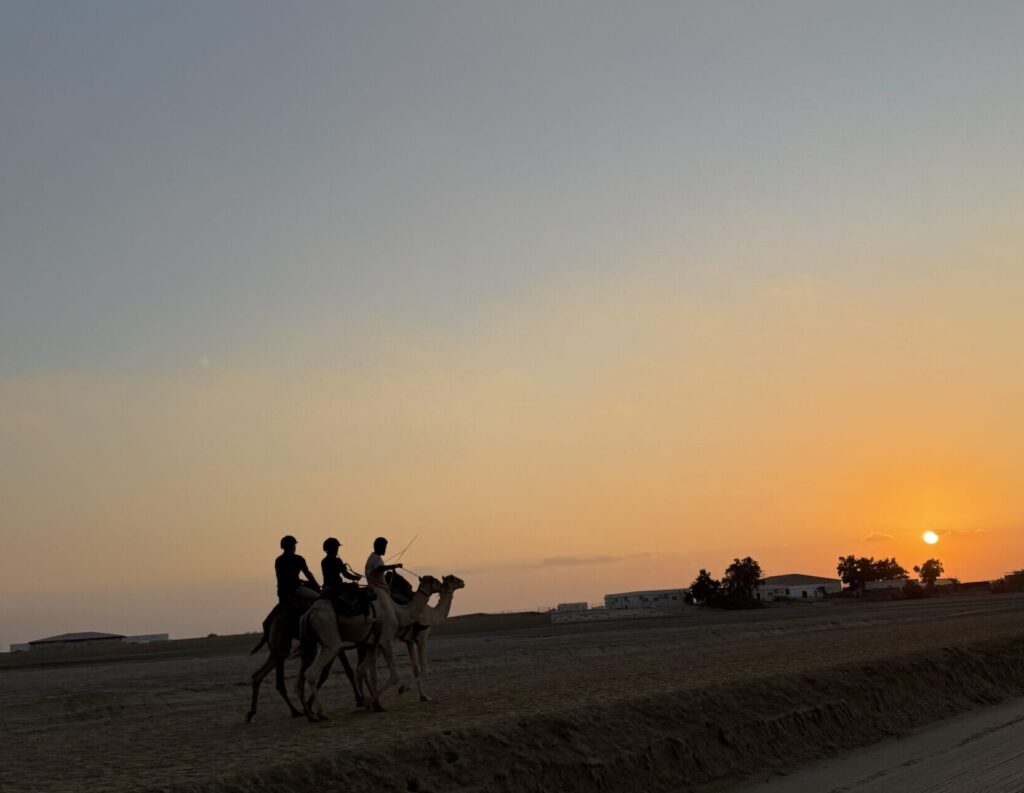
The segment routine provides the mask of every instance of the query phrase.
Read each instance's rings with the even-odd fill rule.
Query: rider
[[[323,575],[323,588],[324,594],[340,593],[344,587],[353,585],[344,583],[342,579],[344,578],[354,582],[361,580],[362,576],[350,570],[346,564],[339,558],[338,552],[341,544],[338,539],[332,537],[325,540],[323,544],[325,555],[321,563],[321,567]]]
[[[277,579],[277,591],[280,604],[289,607],[305,605],[317,599],[320,588],[303,558],[295,553],[297,542],[296,538],[287,534],[279,541],[283,552],[275,561],[275,568]],[[305,577],[305,582],[300,580],[300,573]]]
[[[386,565],[382,556],[386,553],[388,542],[386,538],[378,537],[374,541],[372,554],[368,557],[365,567],[365,575],[369,586],[388,592],[389,588],[384,576],[386,572],[404,567],[401,563]]]

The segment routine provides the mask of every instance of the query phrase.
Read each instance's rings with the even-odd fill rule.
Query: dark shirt
[[[325,589],[329,588],[336,589],[340,587],[343,583],[342,574],[344,570],[344,563],[338,556],[326,556],[321,563],[321,567],[323,575],[323,585]]]
[[[282,553],[275,561],[275,568],[277,579],[277,590],[279,598],[293,596],[300,585],[300,573],[307,567],[304,558],[296,554],[286,554]]]
[[[321,562],[321,568],[324,579],[324,589],[330,589],[334,591],[342,591],[342,588],[347,588],[355,585],[350,582],[358,580],[357,576],[348,570],[343,560],[335,556],[326,556]],[[349,578],[349,582],[344,581]]]

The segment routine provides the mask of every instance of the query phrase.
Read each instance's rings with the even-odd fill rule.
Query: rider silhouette
[[[339,540],[333,537],[325,540],[323,544],[325,555],[321,563],[321,567],[323,575],[323,588],[324,594],[333,594],[343,591],[344,587],[353,585],[344,583],[343,578],[356,582],[361,580],[362,576],[349,570],[348,567],[338,555],[341,544]]]
[[[300,606],[300,601],[316,600],[320,588],[303,558],[295,553],[297,542],[296,538],[287,534],[279,543],[284,552],[275,560],[275,568],[277,579],[277,591],[280,604],[289,607]],[[300,573],[305,577],[305,582],[300,580]]]
[[[368,557],[365,567],[365,573],[368,585],[372,587],[386,591],[388,590],[388,584],[384,577],[386,572],[404,567],[401,563],[386,565],[382,556],[386,553],[388,542],[386,538],[378,537],[374,541],[372,554]]]

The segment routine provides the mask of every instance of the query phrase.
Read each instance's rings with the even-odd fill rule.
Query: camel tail
[[[262,624],[262,636],[258,643],[250,652],[250,654],[254,654],[259,651],[261,647],[268,643],[270,625],[281,605],[276,605],[270,612],[264,620]]]
[[[308,610],[300,619],[299,628],[299,648],[293,655],[297,654],[301,656],[301,665],[303,669],[307,669],[317,655],[317,644],[315,632],[308,627],[309,618]]]

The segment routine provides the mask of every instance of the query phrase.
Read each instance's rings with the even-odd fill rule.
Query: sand
[[[986,704],[1024,695],[1024,596],[978,594],[909,602],[800,604],[740,613],[702,612],[680,618],[556,626],[522,622],[510,629],[481,617],[473,630],[455,630],[432,639],[429,691],[439,701],[423,704],[410,694],[389,697],[385,714],[354,713],[345,678],[334,675],[323,692],[331,721],[318,725],[291,718],[271,686],[265,686],[255,722],[245,726],[250,674],[262,658],[245,655],[249,638],[212,640],[163,658],[156,650],[141,657],[30,667],[0,663],[0,791],[284,791],[317,789],[363,791],[678,791],[786,769]]]
[[[784,776],[773,775],[764,780],[737,788],[731,786],[731,793],[890,793],[1018,793],[1024,789],[1024,743],[1019,739],[1024,717],[1024,697],[1003,704],[982,708],[927,726],[902,737],[889,739],[831,760],[816,763]]]

